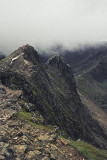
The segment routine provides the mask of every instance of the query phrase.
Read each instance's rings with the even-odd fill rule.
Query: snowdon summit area
[[[9,56],[0,58],[0,160],[107,160],[107,47],[87,48],[83,51],[75,51],[71,53],[67,51],[54,55],[48,57],[39,55],[37,51],[30,45],[25,45],[20,47]]]

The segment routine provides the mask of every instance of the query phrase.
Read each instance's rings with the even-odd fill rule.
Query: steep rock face
[[[59,56],[54,56],[50,58],[47,62],[47,66],[50,66],[48,67],[47,67],[50,71],[53,70],[53,67],[55,71],[60,72],[60,73],[65,80],[70,86],[71,87],[73,88],[76,93],[76,86],[73,74],[69,65],[66,64],[63,59]]]
[[[22,48],[20,48],[8,57],[0,62],[0,79],[2,84],[15,89],[22,90],[21,98],[25,100],[34,104],[35,108],[32,109],[33,111],[38,110],[49,124],[55,124],[60,127],[60,129],[64,130],[74,139],[82,139],[87,141],[97,146],[102,148],[106,148],[107,137],[105,132],[99,125],[97,121],[93,120],[87,110],[82,104],[80,100],[79,96],[76,90],[76,86],[74,78],[70,67],[58,56],[53,57],[43,66],[40,62],[39,57],[36,51],[31,46],[27,45]]]
[[[67,130],[69,131],[69,135],[73,130],[74,135],[77,136],[78,139],[78,134],[81,138],[83,136],[84,138],[83,139],[93,142],[92,137],[94,137],[94,141],[98,142],[100,138],[101,129],[96,121],[92,120],[88,110],[82,105],[80,99],[76,90],[76,87],[73,75],[71,69],[59,56],[55,56],[55,57],[49,59],[47,63],[46,69],[49,77],[51,81],[52,85],[55,90],[56,93],[62,97],[61,102],[64,102],[60,105],[59,103],[58,106],[60,106],[60,114],[63,109],[65,110],[63,111],[66,117],[66,114],[69,118],[69,123],[67,120],[67,125],[70,126],[72,126],[72,131],[68,129],[70,128],[68,126]],[[63,123],[64,124],[66,120],[65,116],[64,119],[61,120]],[[70,112],[71,116],[69,114]],[[104,135],[105,134],[101,135],[104,136]],[[60,101],[59,99],[58,102]],[[76,127],[77,125],[77,129]],[[99,137],[98,135],[99,133]],[[57,113],[56,114],[57,116]]]

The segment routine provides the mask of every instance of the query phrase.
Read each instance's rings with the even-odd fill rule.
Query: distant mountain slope
[[[71,67],[76,79],[77,87],[79,90],[80,91],[97,105],[101,108],[107,113],[107,45],[106,44],[102,45],[84,48],[82,49],[78,49],[74,51],[63,51],[61,54],[66,62],[66,63],[70,64]]]
[[[40,61],[39,56],[37,52],[32,46],[27,45],[22,48],[20,48],[13,53],[8,57],[7,57],[0,62],[0,82],[4,85],[13,89],[22,90],[21,99],[34,104],[33,109],[31,106],[30,111],[34,111],[38,110],[44,118],[48,124],[53,124],[59,126],[62,130],[66,131],[69,136],[76,140],[81,139],[91,143],[101,148],[107,148],[107,136],[106,132],[100,124],[94,119],[93,119],[91,115],[85,106],[81,102],[80,98],[76,90],[76,86],[74,78],[70,67],[58,56],[53,57],[49,59],[47,63],[43,65]]]
[[[101,58],[92,66],[86,71],[81,74],[77,76],[76,77],[77,86],[78,88],[82,93],[83,94],[89,98],[101,108],[107,113],[107,55]]]
[[[80,97],[83,104],[87,107],[93,118],[97,120],[102,126],[102,127],[106,128],[105,129],[107,133],[107,116],[105,112],[97,105],[91,101],[88,97],[86,98],[87,97],[83,95],[79,92]]]
[[[62,56],[66,62],[67,63],[71,66],[72,69],[75,74],[79,74],[85,70],[89,69],[92,66],[102,57],[105,55],[107,55],[107,46],[105,45],[98,45],[100,46],[86,47],[88,48],[79,49],[72,51],[63,51],[63,53],[61,53]]]
[[[42,63],[46,63],[49,58],[53,55],[61,55],[59,56],[63,57],[64,61],[71,66],[72,70],[74,74],[79,74],[85,70],[89,69],[92,66],[102,57],[107,54],[107,45],[105,44],[101,45],[91,46],[89,46],[80,49],[78,48],[74,50],[68,50],[63,48],[57,49],[59,48],[55,48],[54,51],[50,49],[50,51],[39,52],[41,53],[40,58],[42,62]]]

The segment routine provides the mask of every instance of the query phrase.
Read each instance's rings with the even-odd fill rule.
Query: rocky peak
[[[33,47],[28,44],[26,45],[24,45],[24,46],[17,49],[13,54],[13,55],[17,56],[17,57],[22,55],[23,54],[24,55],[24,59],[26,59],[28,61],[32,62],[34,65],[38,60],[39,62],[39,56],[37,52]]]
[[[49,67],[46,67],[50,70],[51,67],[51,71],[54,70],[58,71],[55,73],[59,73],[58,72],[62,75],[66,82],[76,90],[75,82],[73,74],[71,69],[69,65],[64,62],[63,58],[58,55],[52,57],[48,60],[47,65]],[[58,74],[57,75],[58,77]]]
[[[28,75],[29,71],[34,65],[37,66],[35,65],[39,65],[39,56],[36,50],[31,46],[27,44],[27,45],[22,46],[24,47],[20,47],[16,50],[8,57],[7,57],[1,61],[0,66],[1,70],[8,70],[20,72],[24,73]],[[26,72],[28,73],[25,73]]]
[[[51,56],[53,57],[49,58],[47,63],[50,64],[55,64],[61,62],[62,62],[62,58],[58,55],[54,55],[56,56]]]
[[[55,68],[55,66],[59,68],[61,72],[70,71],[71,71],[71,69],[69,65],[64,62],[63,58],[58,55],[54,55],[56,56],[52,56],[52,57],[48,59],[47,64],[47,65],[54,66]]]
[[[56,56],[52,56],[52,57],[48,59],[47,64],[50,65],[56,65],[58,67],[59,66],[63,66],[61,65],[65,66],[63,65],[68,66],[64,61],[63,58],[58,55],[54,55]]]

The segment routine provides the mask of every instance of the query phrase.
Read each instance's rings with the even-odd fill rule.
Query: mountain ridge
[[[2,84],[13,89],[18,89],[22,91],[21,99],[25,99],[28,102],[32,102],[34,105],[34,107],[30,109],[33,111],[38,110],[43,116],[47,123],[56,125],[67,132],[73,139],[81,139],[89,142],[101,148],[107,148],[106,144],[107,138],[105,131],[101,127],[96,120],[93,120],[91,116],[88,112],[86,108],[82,103],[76,90],[76,86],[74,78],[70,67],[58,57],[53,57],[49,62],[44,65],[40,62],[39,57],[36,51],[31,47],[28,44],[22,52],[22,49],[17,50],[12,54],[8,57],[0,62],[0,69],[1,67],[0,75],[0,79]],[[25,53],[19,57],[14,61],[11,66],[11,60],[17,56],[18,56],[23,52]],[[54,64],[53,62],[54,59]]]

